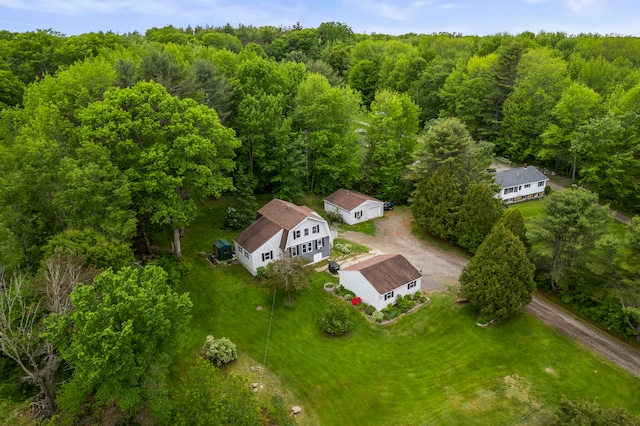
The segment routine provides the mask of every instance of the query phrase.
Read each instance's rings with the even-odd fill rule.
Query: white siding
[[[346,224],[353,225],[372,219],[383,216],[384,211],[382,202],[370,200],[363,203],[350,211],[339,207],[325,200],[324,203],[324,210],[327,212],[337,212],[342,216],[343,220]],[[356,212],[362,212],[361,217],[356,218]]]
[[[544,181],[536,181],[525,184],[521,184],[514,186],[502,188],[498,196],[507,203],[510,203],[520,201],[524,201],[528,199],[533,199],[544,196],[544,192],[547,181],[543,180]],[[541,182],[542,186],[538,186]],[[505,193],[506,190],[509,193]]]
[[[359,271],[345,271],[339,270],[339,280],[341,285],[355,293],[364,302],[373,306],[378,310],[380,310],[387,306],[388,302],[384,304],[384,301],[378,293],[369,283]]]
[[[235,245],[236,256],[240,263],[254,276],[257,274],[257,269],[262,266],[267,266],[271,261],[279,258],[282,254],[279,246],[282,236],[282,230],[277,233],[253,253],[249,253],[248,258],[245,254],[245,251],[241,252],[240,247],[236,242]],[[271,259],[263,261],[262,258],[262,254],[269,252],[272,254]]]
[[[344,271],[340,270],[339,275],[340,285],[352,291],[366,303],[374,306],[377,310],[381,310],[385,308],[390,304],[395,303],[398,295],[406,296],[420,291],[421,287],[421,277],[416,280],[416,285],[409,290],[408,283],[402,285],[395,289],[393,297],[387,300],[384,299],[384,294],[379,294],[375,288],[369,283],[359,271]]]

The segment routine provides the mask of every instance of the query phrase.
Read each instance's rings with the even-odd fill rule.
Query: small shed
[[[232,258],[232,248],[230,243],[225,239],[221,239],[214,242],[214,256],[220,261],[228,260]]]

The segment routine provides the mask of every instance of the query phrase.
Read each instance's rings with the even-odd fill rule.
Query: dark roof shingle
[[[499,172],[494,175],[495,180],[502,188],[506,188],[524,184],[546,180],[549,179],[534,166],[528,166]]]
[[[281,230],[282,228],[265,217],[261,217],[248,227],[235,238],[234,241],[250,253],[252,253],[260,247]]]
[[[340,189],[325,198],[325,200],[333,204],[346,210],[350,211],[367,201],[373,201],[382,203],[382,201],[356,191],[348,190],[344,189]]]
[[[348,271],[359,271],[376,290],[380,294],[384,294],[421,277],[422,275],[405,257],[399,254],[389,254],[385,255],[379,255],[342,269]]]

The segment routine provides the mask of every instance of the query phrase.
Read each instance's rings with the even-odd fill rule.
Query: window
[[[249,253],[248,251],[243,249],[243,253],[245,257],[245,258],[249,259]]]
[[[307,236],[309,235],[309,230],[310,229],[306,228],[304,230],[304,235]]]
[[[320,232],[320,226],[318,225],[314,225],[312,228],[312,233],[315,234]]]
[[[316,248],[317,250],[321,250],[323,247],[323,240],[321,239],[317,239],[316,242]]]
[[[526,188],[530,188],[531,186],[531,184],[525,184],[524,186],[525,190]]]
[[[416,281],[411,281],[413,282],[408,283],[408,287],[406,288],[411,289],[415,287],[416,287],[417,284]]]
[[[312,242],[310,242],[302,244],[302,253],[304,254],[312,251]]]
[[[290,256],[293,257],[297,257],[298,255],[298,247],[296,246],[294,246],[290,248]]]
[[[270,252],[262,253],[262,260],[263,262],[269,260],[273,259],[273,255],[272,251],[268,251]]]
[[[538,187],[543,187],[545,184],[545,182],[543,181],[539,182],[538,183]]]
[[[384,295],[384,299],[385,301],[394,297],[394,291],[390,291],[392,292],[389,292]]]
[[[355,212],[355,218],[358,219],[362,218],[362,211],[359,211]]]
[[[295,232],[294,230],[293,238],[295,239],[300,238],[301,235],[300,230],[296,230]]]

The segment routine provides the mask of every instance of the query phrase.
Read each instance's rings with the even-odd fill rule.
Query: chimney
[[[526,171],[527,167],[527,163],[524,163],[523,166],[523,167]]]

